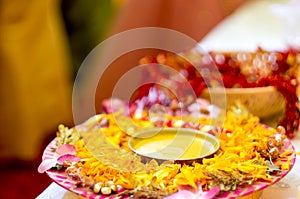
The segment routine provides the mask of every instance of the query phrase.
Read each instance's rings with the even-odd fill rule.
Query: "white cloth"
[[[75,194],[69,191],[68,191],[57,184],[53,182],[36,198],[39,199],[78,199],[79,197]]]

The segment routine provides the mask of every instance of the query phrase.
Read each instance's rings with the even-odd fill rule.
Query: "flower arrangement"
[[[157,64],[169,66],[175,69],[185,77],[198,98],[206,87],[244,88],[250,88],[272,86],[276,88],[278,92],[282,94],[285,99],[285,111],[284,116],[277,124],[286,128],[286,135],[290,138],[294,138],[294,132],[298,130],[300,117],[298,99],[300,92],[299,82],[300,78],[300,53],[295,49],[291,49],[284,51],[266,51],[260,48],[255,52],[233,52],[231,53],[211,52],[207,54],[202,54],[195,50],[191,50],[180,54],[162,53],[155,56],[146,56],[140,60],[140,64],[145,65]],[[152,79],[164,79],[164,81],[169,81],[170,87],[176,87],[182,89],[180,86],[181,82],[177,81],[175,77],[162,70],[158,67],[144,67],[143,80],[151,82]],[[208,82],[200,73],[202,69],[211,68],[211,65],[215,66],[217,70],[212,72],[221,74],[221,78],[216,78],[217,74],[212,74]],[[145,95],[153,84],[142,86],[135,98],[140,98]]]
[[[76,186],[90,189],[94,194],[109,195],[121,198],[179,198],[190,197],[206,199],[217,197],[227,191],[233,191],[244,185],[251,185],[258,181],[273,183],[276,175],[283,171],[288,171],[291,166],[293,150],[284,148],[286,140],[285,130],[282,126],[275,129],[261,124],[258,117],[253,116],[240,105],[238,105],[227,111],[223,127],[207,128],[212,120],[207,105],[200,100],[202,107],[197,111],[206,113],[191,117],[188,115],[193,112],[187,105],[179,105],[185,108],[180,116],[174,107],[178,107],[179,103],[169,99],[160,97],[161,93],[156,90],[154,99],[142,98],[143,106],[139,100],[129,105],[129,115],[122,112],[112,112],[95,116],[82,124],[70,129],[60,124],[57,134],[56,148],[52,149],[58,154],[51,169],[64,169],[65,174],[77,182]],[[157,127],[157,126],[165,128],[173,127],[190,128],[198,129],[217,136],[222,146],[213,157],[205,158],[200,162],[194,162],[188,165],[167,161],[160,164],[154,159],[148,162],[143,162],[139,156],[131,152],[127,143],[129,138],[141,129]],[[163,116],[152,120],[147,109],[152,103],[164,103],[168,107]],[[47,165],[46,169],[39,169],[40,173],[50,169]],[[42,168],[49,160],[44,160],[41,164]],[[113,110],[107,106],[105,110]],[[66,149],[63,153],[59,153],[62,149]],[[63,162],[60,160],[67,155]]]

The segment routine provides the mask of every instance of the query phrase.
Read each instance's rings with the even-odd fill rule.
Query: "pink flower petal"
[[[201,197],[199,198],[211,199],[215,197],[213,196],[215,196],[219,193],[220,189],[220,188],[221,187],[217,186],[213,188],[208,191],[204,192],[201,192],[200,195]]]
[[[215,187],[209,190],[210,191],[203,192],[201,187],[199,184],[198,189],[199,189],[198,193],[194,193],[194,191],[190,186],[180,185],[178,186],[179,190],[178,192],[167,197],[165,198],[170,199],[187,199],[185,198],[192,199],[212,199],[219,193],[220,189],[220,187],[218,186]]]
[[[57,162],[62,165],[64,162],[68,160],[69,161],[77,163],[80,159],[80,158],[74,155],[70,154],[65,154],[63,155],[62,155],[57,158]]]
[[[169,196],[165,197],[165,199],[194,199],[198,198],[196,193],[195,195],[193,192],[185,190],[181,190],[183,191],[178,191],[178,192]]]
[[[74,155],[76,151],[76,149],[74,145],[68,144],[64,144],[60,146],[56,149],[56,153],[59,155],[71,154]]]
[[[38,170],[39,173],[43,173],[48,170],[56,166],[57,162],[55,159],[45,159],[47,160],[43,160],[41,164],[39,165]]]
[[[113,113],[122,110],[125,115],[128,115],[128,111],[129,107],[128,103],[125,102],[120,99],[116,98],[111,98],[103,100],[102,105],[104,112],[109,113]]]

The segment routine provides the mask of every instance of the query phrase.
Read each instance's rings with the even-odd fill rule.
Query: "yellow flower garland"
[[[205,191],[216,185],[220,185],[222,191],[234,190],[239,185],[247,183],[250,184],[258,180],[272,181],[272,177],[268,171],[267,157],[262,154],[268,154],[268,147],[267,143],[270,137],[277,133],[274,128],[267,127],[259,122],[259,118],[247,114],[238,116],[232,111],[228,111],[224,124],[223,130],[218,134],[221,145],[220,150],[211,158],[204,158],[202,163],[195,162],[191,165],[183,165],[167,162],[160,165],[154,160],[144,164],[139,157],[129,151],[127,142],[130,137],[123,129],[119,128],[118,124],[115,120],[115,115],[109,114],[100,116],[97,120],[106,119],[108,127],[94,128],[95,124],[91,123],[88,130],[75,129],[81,134],[100,135],[99,130],[105,137],[98,137],[99,140],[107,138],[107,140],[93,143],[99,150],[91,151],[85,139],[78,139],[75,143],[77,154],[75,154],[82,159],[76,165],[80,170],[81,176],[88,176],[93,179],[95,183],[99,182],[112,181],[126,189],[134,189],[146,187],[152,190],[164,190],[168,193],[173,193],[178,191],[178,186],[189,186],[197,191],[197,184],[200,183]],[[133,118],[135,124],[145,127],[152,127],[149,121]],[[111,153],[111,157],[106,157],[113,159],[109,162],[103,162],[101,158],[95,157],[104,154],[109,155],[109,149]],[[286,163],[279,165],[283,171],[289,169],[289,160]],[[276,158],[286,157],[292,152],[286,151]],[[168,115],[168,119],[178,120],[179,119]],[[96,142],[95,136],[87,142]],[[208,122],[202,118],[198,121]],[[113,154],[117,153],[117,157]]]

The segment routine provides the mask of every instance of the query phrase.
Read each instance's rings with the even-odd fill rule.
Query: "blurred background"
[[[218,0],[144,0],[43,0],[0,0],[0,108],[1,112],[0,117],[0,198],[34,198],[46,188],[51,182],[47,175],[37,173],[37,168],[41,161],[42,152],[47,145],[56,135],[57,125],[62,124],[72,127],[74,124],[72,116],[72,86],[78,70],[83,60],[94,47],[109,36],[132,28],[152,26],[170,28],[181,32],[199,41],[215,26],[245,1],[241,0],[232,1]],[[99,92],[96,102],[100,102],[104,98],[109,97],[113,86],[118,77],[113,78],[116,70],[121,71],[137,64],[139,59],[144,56],[157,51],[146,50],[134,52],[128,58],[122,57],[113,64],[103,80],[107,86],[107,90]]]

